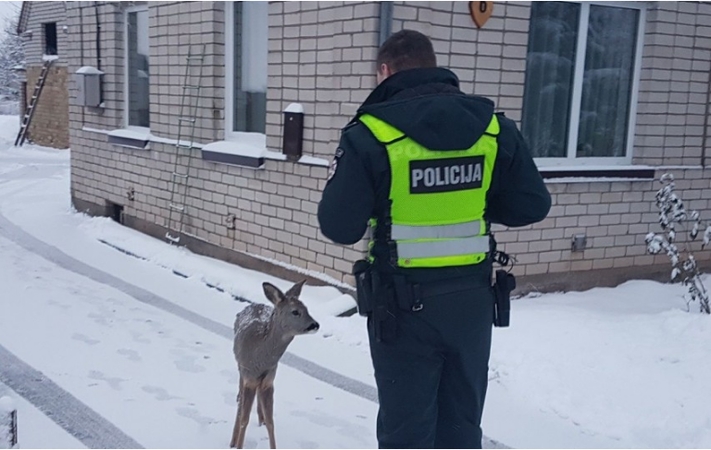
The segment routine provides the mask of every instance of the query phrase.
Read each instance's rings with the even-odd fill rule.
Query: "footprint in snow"
[[[198,410],[194,408],[188,407],[182,407],[174,409],[178,414],[182,416],[193,420],[202,426],[210,425],[216,423],[226,421],[218,421],[210,417],[202,416]]]
[[[83,342],[89,345],[95,345],[99,343],[100,343],[100,341],[89,337],[83,334],[79,333],[75,333],[70,337],[73,339],[78,341]]]
[[[140,389],[149,394],[153,394],[155,399],[159,401],[166,401],[175,399],[179,399],[179,397],[173,396],[169,394],[166,390],[160,387],[154,386],[144,386]]]
[[[174,363],[177,369],[185,372],[196,373],[200,373],[206,371],[206,367],[196,364],[197,357],[185,355],[184,352],[178,350],[174,350],[170,352],[179,358],[174,361]]]
[[[116,377],[109,377],[105,376],[103,372],[97,371],[90,371],[88,377],[93,380],[104,381],[113,389],[118,391],[122,390],[121,383],[127,381],[127,380]]]
[[[117,349],[117,354],[124,356],[125,356],[130,360],[135,362],[139,362],[143,360],[142,359],[139,355],[139,353],[133,350],[129,349],[119,349],[118,351]]]

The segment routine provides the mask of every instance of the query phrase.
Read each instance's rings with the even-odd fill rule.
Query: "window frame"
[[[124,22],[123,30],[124,34],[124,79],[123,87],[124,91],[124,119],[123,124],[125,129],[135,130],[141,132],[150,132],[150,117],[148,127],[130,125],[130,97],[129,74],[129,44],[128,21],[128,14],[136,12],[145,12],[150,15],[149,8],[147,4],[141,4],[124,8],[123,18]],[[149,17],[149,49],[150,47],[150,16]],[[149,68],[150,66],[150,53],[149,55]],[[149,80],[149,88],[150,86],[150,78]]]
[[[238,131],[234,131],[234,115],[235,73],[234,69],[236,44],[234,37],[235,32],[234,13],[234,1],[227,1],[225,4],[225,41],[224,45],[225,53],[225,75],[224,79],[225,83],[224,122],[224,128],[225,140],[230,140],[241,141],[245,138],[251,138],[252,142],[256,138],[257,140],[266,139],[266,133]],[[267,52],[267,63],[268,65],[269,50]],[[267,94],[269,89],[267,86]]]
[[[578,37],[576,45],[576,56],[571,97],[569,127],[567,146],[567,153],[565,157],[534,157],[535,164],[540,167],[583,166],[614,166],[631,165],[633,157],[635,133],[644,42],[646,21],[646,14],[648,6],[646,2],[590,1],[577,1],[581,8],[578,23]],[[632,9],[639,11],[634,64],[632,74],[627,135],[624,157],[576,157],[577,140],[579,132],[581,106],[587,44],[590,9],[592,5]]]

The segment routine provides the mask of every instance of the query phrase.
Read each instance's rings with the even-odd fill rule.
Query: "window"
[[[149,31],[148,10],[144,7],[140,9],[131,8],[126,11],[126,83],[125,87],[126,119],[128,126],[148,128],[150,124],[149,107]]]
[[[266,125],[266,105],[268,54],[268,2],[252,2],[228,2],[226,9],[226,102],[225,123],[227,136],[245,132],[265,134]]]
[[[532,6],[528,46],[522,129],[533,154],[540,162],[556,164],[585,164],[628,163],[631,159],[637,84],[641,55],[643,28],[643,11],[639,7],[619,4],[603,4],[555,2],[534,2]]]
[[[56,23],[43,23],[44,33],[44,54],[49,56],[53,56],[58,55],[57,34],[57,30]]]

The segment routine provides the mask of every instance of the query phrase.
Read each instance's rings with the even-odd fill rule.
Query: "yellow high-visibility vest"
[[[477,264],[485,260],[490,249],[488,227],[484,219],[487,194],[490,186],[498,148],[497,139],[500,124],[494,114],[484,134],[471,148],[454,151],[433,151],[422,146],[391,125],[371,115],[366,114],[358,118],[387,149],[391,172],[389,236],[399,267],[408,268],[446,267]],[[372,228],[378,227],[376,219],[371,219]]]

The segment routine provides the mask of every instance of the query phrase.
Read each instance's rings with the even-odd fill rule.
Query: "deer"
[[[279,361],[292,341],[297,335],[312,334],[317,332],[320,326],[311,316],[306,307],[299,299],[305,280],[295,284],[285,293],[272,284],[264,282],[262,286],[266,297],[274,306],[252,303],[237,314],[234,326],[234,353],[240,377],[237,399],[238,408],[231,441],[230,448],[243,448],[246,430],[256,394],[259,425],[266,425],[271,449],[276,449],[276,444],[274,432],[273,407],[274,382]]]

